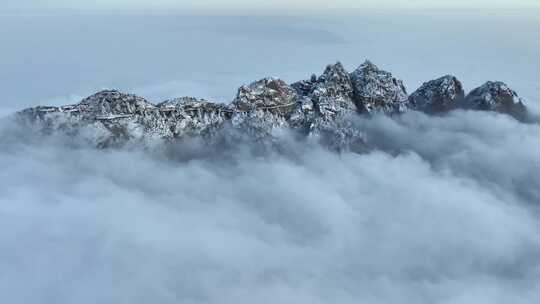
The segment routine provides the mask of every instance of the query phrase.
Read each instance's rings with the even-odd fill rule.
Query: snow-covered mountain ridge
[[[517,93],[501,82],[488,82],[466,95],[460,82],[456,77],[448,75],[425,83],[417,90],[409,95],[402,81],[367,60],[350,74],[340,63],[327,66],[322,75],[314,75],[309,79],[290,84],[276,78],[266,78],[239,88],[235,99],[228,105],[190,97],[177,98],[154,104],[141,97],[112,90],[100,91],[77,104],[57,107],[41,106],[26,109],[17,113],[16,118],[21,125],[29,128],[41,135],[61,134],[82,139],[97,147],[117,147],[135,143],[151,144],[157,141],[174,141],[189,138],[200,138],[210,141],[220,140],[224,137],[242,136],[251,140],[271,141],[280,130],[291,131],[299,137],[313,139],[335,149],[361,150],[368,147],[362,131],[353,125],[350,118],[359,115],[398,115],[407,111],[420,111],[433,115],[440,115],[456,109],[491,111],[507,114],[522,122],[528,119],[527,110]]]

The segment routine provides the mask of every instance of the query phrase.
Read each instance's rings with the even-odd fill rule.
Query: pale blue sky
[[[407,13],[393,12],[377,13],[361,11],[357,14],[337,16],[310,15],[306,16],[228,16],[179,16],[175,14],[78,14],[61,16],[45,14],[0,16],[0,39],[2,46],[0,61],[0,90],[4,98],[0,105],[6,112],[37,104],[64,104],[75,102],[101,89],[114,88],[142,95],[156,102],[185,95],[229,102],[240,85],[268,76],[280,77],[289,82],[307,78],[314,73],[321,73],[325,65],[340,60],[351,71],[368,58],[403,79],[411,92],[425,81],[450,73],[456,75],[469,90],[488,80],[500,80],[508,83],[529,101],[540,95],[540,85],[537,80],[539,67],[540,40],[532,39],[540,30],[540,20],[535,12],[486,14],[481,12]]]
[[[187,10],[298,10],[313,9],[317,10],[363,8],[410,8],[414,9],[423,8],[487,8],[485,9],[540,7],[540,1],[536,0],[336,0],[330,1],[324,0],[209,0],[94,0],[3,0],[1,8],[14,10],[68,9],[82,10],[91,9],[110,9],[145,10],[150,9],[161,10],[166,9]]]

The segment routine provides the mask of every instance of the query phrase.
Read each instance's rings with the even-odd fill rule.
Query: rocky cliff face
[[[456,109],[491,111],[508,114],[520,120],[526,120],[527,111],[522,101],[512,89],[500,82],[488,82],[465,96],[462,84],[453,76],[445,76],[425,83],[409,97],[402,81],[367,60],[350,75],[340,63],[329,65],[320,76],[313,75],[309,80],[300,81],[289,85],[282,80],[274,78],[266,78],[240,88],[235,99],[228,105],[190,97],[177,98],[154,104],[140,97],[111,90],[99,92],[74,105],[55,107],[42,106],[24,110],[16,114],[17,121],[41,135],[60,134],[82,139],[98,147],[114,147],[136,144],[150,145],[156,142],[173,141],[189,138],[201,138],[210,142],[214,139],[226,137],[233,140],[237,135],[251,141],[271,142],[285,130],[302,139],[317,141],[335,150],[346,149],[363,152],[368,146],[362,131],[351,122],[351,117],[359,115],[372,115],[378,113],[394,115],[410,110],[441,114]]]
[[[356,101],[360,111],[370,113],[381,112],[386,114],[401,113],[407,110],[407,99],[408,97],[406,89],[402,81],[396,78],[390,73],[380,69],[370,61],[366,61],[350,75],[353,83]]]
[[[519,120],[523,121],[527,119],[527,110],[523,103],[522,99],[518,96],[516,92],[511,89],[503,82],[495,82],[489,81],[469,93],[461,104],[461,108],[484,111],[493,111],[508,114]]]
[[[233,103],[234,108],[238,111],[245,112],[256,110],[264,110],[274,114],[285,116],[289,115],[295,105],[298,98],[295,90],[282,80],[274,78],[266,78],[253,83],[248,86],[242,86],[238,91],[237,96]]]
[[[358,110],[354,100],[354,90],[350,76],[340,62],[332,65],[328,65],[320,77],[312,76],[310,81],[303,81],[293,84],[300,96],[298,107],[292,120],[294,126],[299,127],[308,138],[314,139],[328,146],[338,150],[342,149],[365,150],[365,141],[363,133],[352,126],[349,119],[352,116],[357,114]]]
[[[444,113],[449,111],[458,107],[458,103],[462,102],[465,96],[462,84],[455,76],[448,75],[425,83],[417,90],[410,95],[409,100],[409,107],[416,110],[428,113]]]

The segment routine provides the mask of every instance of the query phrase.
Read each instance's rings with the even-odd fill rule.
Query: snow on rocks
[[[236,98],[232,103],[237,111],[246,112],[254,110],[264,110],[276,114],[285,115],[289,114],[296,104],[297,98],[296,91],[282,80],[275,78],[264,78],[264,79],[254,82],[247,86],[243,86],[239,88]]]
[[[451,110],[457,107],[460,102],[464,99],[465,95],[461,82],[455,77],[450,75],[446,75],[437,79],[426,82],[418,89],[409,96],[409,106],[413,109],[431,114],[438,113],[443,113]]]
[[[401,113],[406,111],[408,97],[405,86],[402,81],[396,78],[389,72],[380,69],[370,61],[366,61],[355,70],[351,74],[351,78],[354,89],[354,93],[357,105],[362,112],[372,113],[381,112],[386,114]]]
[[[522,99],[518,96],[516,92],[511,89],[503,82],[497,82],[489,81],[470,92],[467,96],[462,104],[462,108],[483,111],[493,111],[508,114],[519,120],[526,120],[527,116],[527,110],[523,103]]]
[[[235,99],[228,105],[191,97],[184,97],[167,100],[156,105],[141,97],[112,90],[100,91],[77,104],[58,107],[42,106],[31,108],[18,112],[15,116],[19,122],[42,135],[64,134],[69,137],[83,139],[98,147],[119,147],[134,143],[146,145],[156,142],[182,140],[186,138],[199,138],[209,142],[227,137],[229,142],[235,142],[236,138],[251,140],[274,142],[279,135],[290,132],[307,139],[313,139],[334,150],[364,151],[367,147],[364,133],[352,122],[359,113],[368,114],[382,113],[392,115],[411,110],[423,111],[429,114],[441,114],[459,108],[506,113],[520,120],[525,120],[527,110],[515,92],[502,82],[488,82],[465,97],[462,84],[453,76],[448,75],[425,83],[408,97],[402,81],[368,61],[349,74],[340,62],[328,66],[320,76],[313,75],[308,79],[288,85],[285,81],[275,78],[266,78],[239,88]]]

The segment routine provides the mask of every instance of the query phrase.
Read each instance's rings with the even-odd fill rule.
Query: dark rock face
[[[484,111],[493,111],[508,114],[521,121],[526,120],[527,116],[527,110],[523,103],[522,99],[518,96],[516,92],[511,89],[503,82],[492,82],[490,81],[475,89],[468,94],[462,105],[463,108],[468,109]]]
[[[102,91],[86,98],[80,102],[78,106],[80,110],[98,115],[111,115],[122,114],[120,115],[141,113],[146,110],[156,107],[143,98],[130,94],[126,94],[113,90],[105,90],[107,91]]]
[[[296,103],[297,97],[296,91],[282,80],[273,78],[266,78],[253,83],[248,86],[242,86],[238,91],[237,96],[233,103],[236,110],[245,112],[253,110],[265,110],[276,114],[285,115],[289,114]]]
[[[306,96],[310,94],[313,90],[315,83],[317,83],[317,75],[313,74],[309,80],[302,80],[291,84],[291,87],[295,89],[298,95],[302,96]]]
[[[462,84],[456,77],[449,75],[424,83],[420,88],[410,95],[409,100],[409,105],[412,109],[432,114],[439,113],[444,113],[456,108],[463,100],[465,96]]]
[[[18,122],[41,135],[61,134],[98,147],[119,147],[136,144],[150,147],[157,143],[165,141],[179,141],[192,138],[201,139],[208,143],[224,141],[232,145],[241,140],[273,145],[278,141],[279,134],[292,133],[297,138],[320,143],[334,150],[366,151],[368,147],[364,132],[355,126],[351,119],[359,113],[376,114],[396,114],[411,109],[433,114],[446,112],[458,108],[506,113],[520,120],[524,120],[528,112],[517,94],[502,82],[488,82],[465,97],[461,83],[454,76],[446,76],[425,83],[409,97],[401,80],[394,78],[391,73],[381,70],[368,60],[350,75],[339,62],[328,66],[320,76],[313,75],[310,79],[289,85],[283,81],[275,78],[266,78],[240,88],[235,99],[227,105],[190,97],[185,97],[168,100],[155,105],[141,97],[114,91],[100,91],[77,104],[58,107],[35,107],[18,112],[15,116]]]
[[[226,117],[231,115],[233,113],[233,109],[229,106],[222,104],[212,102],[202,99],[198,99],[190,97],[182,97],[179,98],[167,100],[161,103],[157,104],[158,111],[165,113],[178,113],[178,115],[182,115],[185,117],[203,117],[206,115],[218,115]]]
[[[321,76],[317,77],[314,74],[311,79],[295,83],[292,85],[301,96],[299,103],[289,122],[294,127],[301,130],[309,137],[327,146],[337,150],[348,149],[356,151],[362,151],[366,149],[364,133],[354,128],[350,122],[349,118],[358,112],[353,99],[354,93],[350,76],[341,63],[337,62],[336,64],[328,65]]]
[[[154,105],[140,97],[115,91],[102,91],[85,99],[78,104],[59,107],[39,107],[27,109],[18,113],[17,118],[23,125],[28,126],[42,134],[59,134],[77,137],[98,147],[110,147],[123,146],[130,143],[142,143],[151,145],[157,141],[170,140],[187,136],[206,136],[214,130],[219,128],[230,119],[233,111],[224,105],[187,97],[170,100]]]
[[[381,112],[386,114],[399,113],[405,112],[407,108],[407,101],[408,97],[405,86],[401,80],[394,78],[392,74],[386,71],[380,69],[370,61],[366,61],[351,74],[352,83],[354,88],[354,93],[356,102],[359,108],[363,112],[370,113]]]
[[[356,107],[353,100],[353,92],[352,83],[349,75],[340,62],[332,65],[328,65],[322,75],[317,78],[314,74],[310,80],[306,80],[294,83],[292,87],[296,89],[299,95],[312,101],[313,105],[313,111],[315,111],[321,116],[330,118],[336,115],[356,111]]]
[[[353,100],[353,91],[351,79],[341,63],[335,63],[337,64],[327,66],[323,74],[318,78],[310,95],[318,112],[323,116],[332,116],[346,112],[350,112],[356,110]]]
[[[273,145],[274,137],[273,133],[281,129],[289,129],[289,118],[298,106],[298,95],[295,89],[290,86],[282,80],[275,78],[264,78],[249,85],[240,87],[236,97],[231,106],[232,112],[231,118],[227,123],[231,127],[228,131],[228,140],[246,140],[259,143],[263,145]]]
[[[170,131],[169,137],[176,138],[180,138],[184,136],[206,135],[219,128],[227,121],[231,118],[233,111],[231,108],[223,104],[214,103],[206,100],[187,97],[174,99],[165,101],[157,105],[158,110],[153,118],[149,123],[155,122],[156,129],[159,130],[162,126],[166,126]]]

